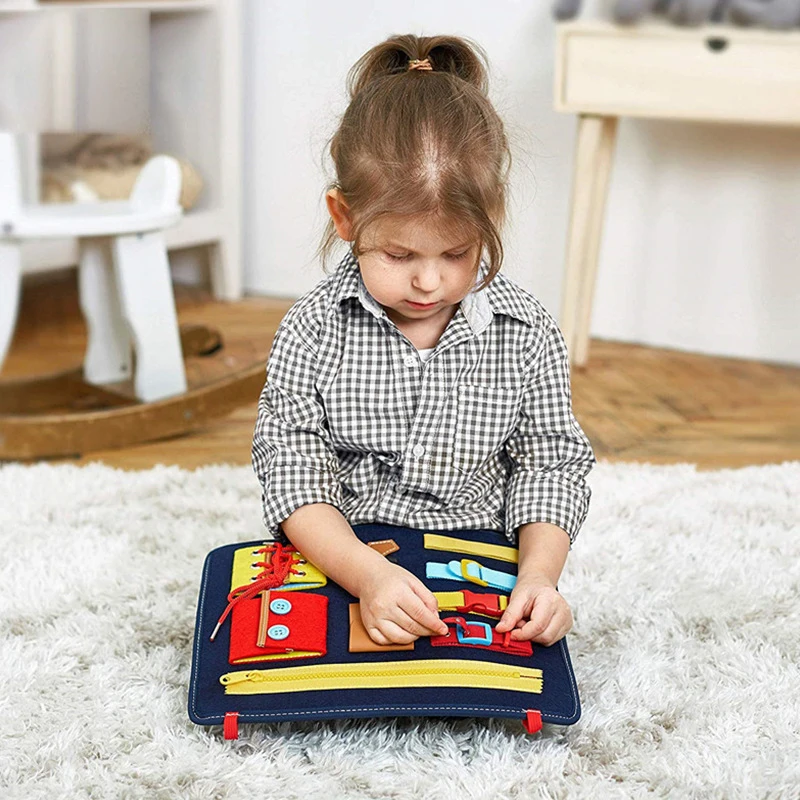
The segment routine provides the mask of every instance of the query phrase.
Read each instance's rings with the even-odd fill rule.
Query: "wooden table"
[[[578,128],[569,219],[561,324],[573,364],[582,366],[587,362],[591,313],[612,159],[619,117],[626,116],[728,123],[800,126],[800,32],[742,28],[718,24],[686,29],[659,20],[628,27],[606,22],[580,20],[557,25],[554,106],[557,111],[578,114]]]

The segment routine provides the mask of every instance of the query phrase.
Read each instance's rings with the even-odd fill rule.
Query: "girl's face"
[[[424,217],[410,218],[382,218],[364,234],[363,252],[358,259],[362,278],[368,291],[384,309],[388,317],[401,329],[420,331],[437,329],[441,333],[455,313],[461,300],[473,289],[478,275],[479,243],[476,236],[446,229]]]
[[[360,271],[365,285],[369,292],[384,309],[388,317],[400,328],[444,328],[456,312],[460,301],[473,289],[477,276],[476,266],[478,243],[469,237],[448,235],[440,232],[433,226],[422,221],[414,223],[385,220],[364,236],[365,251],[359,258]]]

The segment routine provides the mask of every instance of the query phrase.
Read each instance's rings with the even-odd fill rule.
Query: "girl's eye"
[[[402,255],[398,255],[385,251],[387,258],[393,261],[399,262],[408,260],[411,258],[410,254]],[[459,253],[450,253],[445,256],[448,260],[458,260],[462,259],[468,255],[471,250],[468,249]]]

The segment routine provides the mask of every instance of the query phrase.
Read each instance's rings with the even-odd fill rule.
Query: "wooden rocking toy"
[[[32,239],[78,237],[80,248],[78,280],[80,304],[87,323],[88,343],[82,368],[51,376],[0,382],[0,459],[20,459],[80,454],[94,450],[121,447],[184,433],[257,398],[265,377],[263,363],[199,386],[188,386],[184,358],[220,340],[205,330],[179,330],[163,230],[180,222],[180,169],[176,159],[156,155],[142,169],[129,200],[67,205],[23,205],[16,144],[13,134],[0,132],[0,368],[4,360],[14,332],[21,290],[21,243]]]

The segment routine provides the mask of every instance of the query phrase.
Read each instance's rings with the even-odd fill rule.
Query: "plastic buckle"
[[[497,617],[502,616],[504,610],[500,606],[500,600],[501,596],[496,594],[484,594],[473,592],[469,590],[463,590],[464,600],[464,605],[456,610],[463,612],[482,613],[490,616]]]
[[[442,621],[448,624],[452,624],[456,626],[456,632],[459,643],[469,644],[490,645],[492,642],[492,630],[489,624],[480,622],[467,621],[462,617],[443,617]],[[484,633],[480,636],[471,635],[471,628],[480,628]],[[451,635],[449,631],[445,636]]]
[[[487,646],[492,644],[492,630],[488,623],[470,621],[465,624],[466,629],[468,633],[476,628],[482,629],[483,635],[466,635],[461,625],[457,627],[456,632],[459,643],[482,645]]]
[[[460,562],[461,570],[461,574],[464,580],[471,582],[483,587],[488,587],[489,585],[481,576],[482,570],[482,566],[477,562],[471,559],[462,559]],[[478,576],[471,575],[468,571],[470,565],[474,565],[478,572]]]

